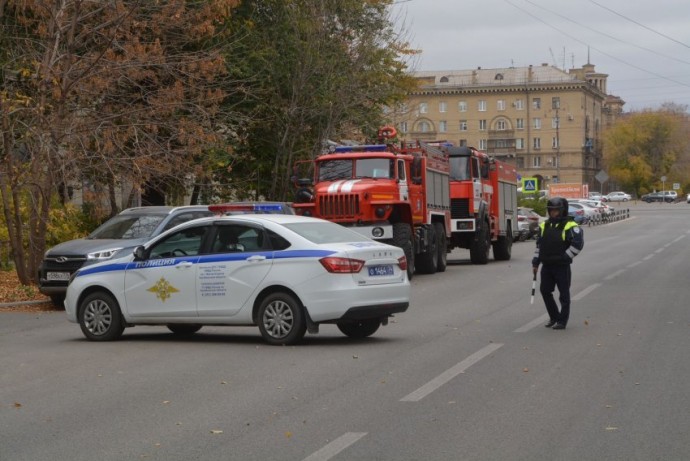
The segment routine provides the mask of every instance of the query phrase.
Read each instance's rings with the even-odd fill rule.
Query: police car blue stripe
[[[259,255],[263,256],[267,259],[317,258],[329,256],[338,252],[330,250],[286,250],[274,252],[229,253],[173,258],[154,259],[146,261],[108,264],[101,266],[81,269],[77,272],[76,277],[108,272],[137,269],[151,269],[175,265],[181,262],[190,262],[194,264],[214,262],[233,261],[242,261],[253,255]]]

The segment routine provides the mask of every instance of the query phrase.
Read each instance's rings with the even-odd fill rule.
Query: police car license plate
[[[372,266],[368,268],[369,276],[385,276],[394,275],[393,265],[379,265],[377,266]]]
[[[47,280],[54,281],[69,281],[70,276],[70,272],[47,272],[46,277]]]

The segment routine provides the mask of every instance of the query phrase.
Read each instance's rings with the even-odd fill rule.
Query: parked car
[[[514,237],[517,240],[523,241],[532,238],[538,234],[539,224],[546,219],[530,208],[518,207],[517,211],[518,219],[518,235]]]
[[[569,203],[582,203],[590,206],[596,209],[599,215],[599,218],[593,218],[596,219],[605,219],[614,214],[614,208],[604,202],[599,200],[583,199],[571,199]]]
[[[595,200],[601,200],[602,196],[603,195],[599,192],[589,192],[588,197],[588,199]]]
[[[585,223],[586,219],[584,209],[580,208],[577,204],[573,204],[569,203],[568,208],[568,215],[573,217],[575,221],[578,225]]]
[[[690,204],[690,193],[688,193],[686,199],[688,204],[689,202]]]
[[[569,205],[573,208],[582,210],[584,215],[583,223],[596,220],[601,216],[601,211],[597,208],[585,202],[574,201],[570,201]]]
[[[213,215],[206,206],[194,206],[173,207],[165,206],[151,206],[126,209],[100,226],[85,238],[77,239],[61,243],[51,248],[45,253],[39,270],[38,285],[40,292],[50,297],[55,304],[62,305],[70,276],[86,263],[108,259],[124,248],[132,248],[145,242],[178,224],[194,219]]]
[[[293,344],[301,340],[307,331],[316,332],[320,324],[333,323],[347,336],[361,338],[371,336],[391,315],[406,311],[409,305],[410,285],[407,275],[407,262],[403,249],[369,239],[341,225],[320,219],[293,215],[265,214],[240,215],[206,218],[185,223],[114,259],[83,267],[76,272],[68,288],[65,305],[68,320],[79,324],[85,337],[94,341],[116,340],[121,336],[125,328],[141,324],[165,326],[176,335],[194,334],[204,325],[235,325],[258,326],[264,341],[276,345]]]
[[[676,201],[678,197],[676,191],[661,191],[657,192],[653,192],[642,196],[640,199],[648,203],[657,202],[661,202],[672,203]]]
[[[614,191],[602,197],[602,201],[611,202],[618,202],[620,201],[625,202],[630,200],[631,199],[631,195],[621,191]]]

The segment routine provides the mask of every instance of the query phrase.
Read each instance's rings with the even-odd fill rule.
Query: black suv
[[[57,245],[46,252],[39,270],[39,292],[49,296],[54,303],[61,306],[64,299],[68,283],[72,274],[89,261],[98,261],[111,258],[116,253],[126,248],[133,248],[178,225],[190,220],[215,215],[204,205],[175,207],[165,206],[154,206],[130,208],[123,211],[103,224],[85,238],[68,241]]]

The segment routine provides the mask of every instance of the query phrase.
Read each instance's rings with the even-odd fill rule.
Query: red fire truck
[[[415,270],[421,273],[443,272],[446,268],[451,213],[449,173],[450,168],[447,156],[439,148],[416,143],[398,147],[391,144],[335,147],[331,153],[323,154],[310,163],[313,168],[313,179],[295,179],[299,187],[293,205],[297,214],[322,218],[348,226],[367,237],[386,242],[402,248],[408,260],[408,275],[410,279]],[[379,136],[384,139],[396,136],[393,128],[385,128]]]
[[[471,262],[475,264],[487,264],[492,246],[495,260],[509,260],[511,256],[513,236],[517,234],[517,173],[515,167],[504,162],[499,161],[471,147],[444,147],[448,156],[451,169],[450,193],[451,197],[451,237],[449,247],[469,249]]]

